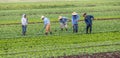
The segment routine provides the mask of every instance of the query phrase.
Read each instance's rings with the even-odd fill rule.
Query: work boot
[[[47,31],[45,34],[46,35],[48,35]]]
[[[61,31],[63,31],[63,28],[61,28]]]
[[[52,32],[49,33],[52,35]]]

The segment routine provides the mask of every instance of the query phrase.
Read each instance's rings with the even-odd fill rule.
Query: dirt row
[[[93,20],[120,20],[120,18],[106,18],[98,19],[100,18],[96,19]],[[8,24],[0,24],[1,25],[16,25],[17,24],[17,25],[22,23],[6,23]],[[29,24],[33,24],[42,23],[44,22],[29,22]],[[59,21],[57,21],[52,21],[52,23],[55,23]],[[69,18],[69,23],[71,21]],[[85,21],[83,20],[78,20],[81,21]]]
[[[104,52],[91,54],[81,55],[76,55],[64,56],[58,56],[58,58],[120,58],[120,51],[117,51],[113,52]],[[53,56],[52,58],[54,58]]]

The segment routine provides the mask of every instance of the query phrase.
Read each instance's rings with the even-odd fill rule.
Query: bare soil
[[[60,56],[57,58],[120,58],[120,51],[117,51],[113,52],[104,52],[91,54],[79,55],[74,55],[64,56]]]

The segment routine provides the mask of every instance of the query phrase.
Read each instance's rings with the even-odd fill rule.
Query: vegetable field
[[[55,0],[57,1],[51,0],[35,0],[37,1],[29,0],[10,0],[6,1],[0,1],[0,58],[69,58],[71,57],[76,58],[78,57],[74,55],[82,56],[83,55],[87,56],[85,58],[89,57],[90,58],[94,58],[87,55],[96,55],[100,53],[102,53],[103,56],[99,56],[97,57],[104,58],[108,58],[107,56],[110,58],[120,58],[120,12],[120,0],[99,0],[101,1],[95,0],[80,0],[76,1],[70,0]],[[85,12],[92,15],[95,17],[95,20],[93,20],[93,29],[92,34],[85,34],[85,26],[86,26],[83,18],[82,15]],[[49,36],[44,35],[45,29],[43,32],[41,31],[43,27],[43,21],[39,18],[43,15],[44,15],[48,17],[50,19],[51,23],[51,29],[53,33],[52,35],[47,35]],[[77,33],[73,33],[71,21],[71,13],[73,12],[75,11],[80,15],[79,28],[79,32]],[[59,15],[66,16],[70,20],[68,23],[68,31],[60,31],[60,25],[58,21],[58,17]],[[22,36],[21,33],[22,32],[21,19],[23,13],[27,14],[29,24],[28,24],[27,28],[27,32],[26,36]],[[104,53],[108,53],[106,52],[110,52],[112,53],[108,55],[104,54]],[[116,53],[115,55],[112,55],[113,52],[117,52]]]
[[[110,1],[106,0],[96,1],[97,0],[88,1],[90,0],[86,0],[84,1],[66,1],[68,2],[61,1],[57,2],[59,1],[49,2],[28,2],[30,3],[26,2],[22,3],[23,2],[15,3],[0,3],[0,15],[1,19],[0,24],[9,23],[19,23],[20,21],[21,16],[24,12],[25,13],[27,14],[29,18],[29,22],[39,22],[41,21],[40,18],[41,15],[45,15],[51,19],[51,21],[57,21],[59,15],[67,16],[70,20],[71,18],[71,14],[74,10],[75,11],[79,13],[79,15],[81,15],[85,12],[88,12],[86,13],[94,15],[96,20],[99,19],[104,19],[108,18],[106,19],[112,18],[116,19],[120,18],[120,10],[119,12],[120,8],[120,1],[118,0],[108,0]],[[81,20],[83,20],[83,17],[81,17]]]

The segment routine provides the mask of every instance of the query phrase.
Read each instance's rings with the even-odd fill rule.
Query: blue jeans
[[[77,33],[78,31],[78,24],[74,24],[73,27],[73,33]]]
[[[22,25],[22,34],[25,35],[26,34],[26,30],[27,26]]]
[[[88,30],[91,34],[92,30],[92,24],[87,24],[86,27],[86,33],[88,33]]]

